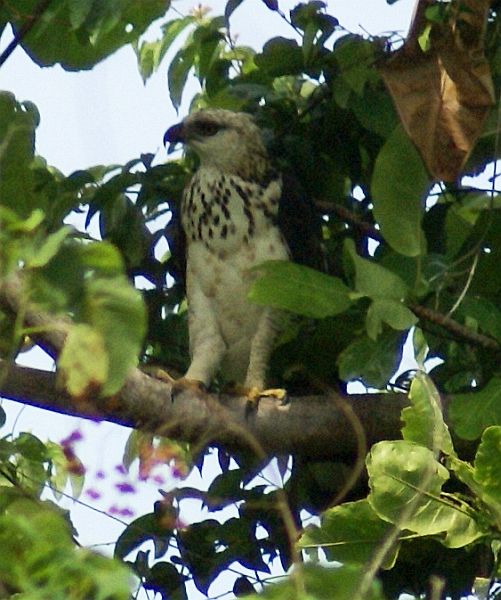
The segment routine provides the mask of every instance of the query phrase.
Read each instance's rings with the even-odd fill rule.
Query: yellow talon
[[[246,391],[245,395],[247,399],[246,409],[246,413],[257,411],[259,404],[260,398],[272,398],[278,400],[283,404],[286,404],[287,392],[284,388],[276,388],[261,390],[255,386]]]

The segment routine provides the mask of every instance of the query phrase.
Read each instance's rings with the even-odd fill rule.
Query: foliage
[[[144,587],[165,598],[186,599],[190,584],[206,595],[219,575],[237,569],[234,595],[258,592],[269,598],[397,598],[401,592],[424,593],[433,574],[443,578],[446,592],[457,598],[469,592],[479,573],[496,579],[501,522],[499,393],[501,326],[501,219],[494,177],[488,191],[453,182],[431,182],[421,155],[407,137],[379,71],[395,38],[368,39],[345,31],[319,0],[299,4],[286,16],[277,2],[265,1],[270,17],[288,21],[291,37],[272,37],[260,51],[236,44],[230,22],[243,0],[228,0],[223,14],[215,16],[201,8],[186,16],[172,17],[164,0],[66,1],[54,3],[25,0],[0,6],[0,31],[10,22],[18,43],[40,67],[58,63],[67,70],[88,69],[125,44],[132,44],[143,80],[167,71],[169,95],[177,110],[182,104],[187,80],[193,76],[200,86],[190,108],[216,107],[252,112],[279,167],[291,170],[321,211],[327,273],[285,263],[264,264],[249,298],[294,313],[272,358],[271,375],[291,389],[309,390],[313,380],[343,388],[352,380],[384,391],[394,385],[405,339],[414,327],[414,355],[424,370],[424,360],[437,359],[430,378],[421,372],[411,381],[410,406],[403,411],[402,440],[383,441],[371,447],[366,462],[369,490],[323,512],[319,525],[307,527],[296,545],[305,507],[312,512],[328,506],[349,477],[350,467],[340,463],[310,464],[281,457],[274,462],[280,476],[273,485],[260,473],[266,464],[249,454],[210,449],[192,458],[201,470],[206,455],[216,454],[222,471],[204,491],[185,487],[166,492],[151,512],[133,521],[116,541],[115,556],[129,565]],[[181,373],[187,366],[187,334],[182,267],[176,259],[175,221],[183,189],[196,162],[191,155],[165,163],[148,154],[121,165],[87,167],[65,176],[36,153],[36,131],[40,118],[36,107],[6,91],[0,93],[0,277],[24,271],[23,299],[54,315],[71,317],[73,324],[57,365],[60,385],[83,402],[114,395],[134,365],[162,365]],[[120,563],[75,547],[68,515],[41,495],[46,485],[62,490],[69,477],[77,494],[82,475],[75,455],[25,433],[0,439],[0,546],[0,596],[16,594],[21,598],[128,598],[130,571]],[[428,60],[435,39],[452,18],[465,28],[471,11],[466,3],[434,1],[427,9],[419,50]],[[497,110],[493,110],[462,174],[480,174],[499,155]],[[0,313],[0,353],[6,360],[14,360],[33,331],[3,309]],[[499,2],[492,2],[485,37],[485,52],[498,96],[501,79]],[[440,392],[455,395],[449,413],[455,435],[480,442],[472,460],[462,458],[441,415]],[[202,499],[211,517],[188,526],[179,521],[180,506],[190,498]],[[157,40],[140,37],[158,17],[165,17]],[[293,569],[279,584],[261,585],[268,575]],[[176,453],[168,441],[159,452],[167,463]],[[68,226],[68,216],[85,221],[81,228]],[[135,285],[139,275],[151,284],[146,291]],[[301,565],[301,552],[309,554],[316,564]],[[160,259],[158,250],[167,239],[171,250]]]
[[[2,547],[0,562],[0,590],[2,597],[14,596],[28,600],[62,598],[117,600],[129,598],[129,588],[131,575],[125,567],[117,561],[108,559],[76,546],[73,537],[73,529],[68,512],[60,508],[52,501],[40,498],[46,486],[52,487],[56,490],[64,489],[67,480],[71,480],[73,492],[77,497],[82,483],[82,468],[75,456],[70,462],[59,445],[43,442],[30,433],[22,433],[15,438],[8,436],[0,438],[0,540]],[[0,408],[0,421],[5,423],[5,413]]]

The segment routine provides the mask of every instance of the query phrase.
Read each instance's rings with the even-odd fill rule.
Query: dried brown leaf
[[[490,69],[483,52],[483,45],[485,25],[490,4],[489,0],[461,0],[460,10],[457,2],[452,2],[450,16],[445,22],[431,24],[426,20],[425,11],[433,3],[428,0],[419,0],[409,35],[403,47],[390,56],[378,68],[393,98],[402,122],[408,134],[418,148],[429,171],[435,178],[453,182],[458,176],[476,142],[494,100],[494,93]],[[418,38],[429,27],[428,47],[425,51],[419,46]]]

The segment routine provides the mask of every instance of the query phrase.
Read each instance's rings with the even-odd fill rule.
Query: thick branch
[[[104,420],[153,432],[193,443],[202,447],[214,441],[235,447],[258,445],[266,454],[294,453],[317,459],[351,457],[357,454],[357,440],[345,409],[349,407],[360,421],[369,445],[379,440],[399,437],[400,423],[399,419],[400,409],[408,402],[404,394],[378,394],[356,395],[344,398],[339,395],[294,397],[284,407],[270,397],[261,399],[258,410],[249,415],[246,409],[246,399],[242,397],[187,393],[179,394],[172,402],[170,385],[136,370],[132,372],[120,393],[109,399],[74,399],[57,387],[56,374],[0,361],[0,395],[16,401],[65,414]]]
[[[345,397],[335,393],[329,395],[292,397],[287,405],[281,405],[271,398],[262,398],[257,411],[248,415],[245,398],[225,395],[184,393],[171,400],[171,386],[134,369],[121,392],[112,398],[86,400],[71,398],[56,385],[56,374],[0,361],[0,395],[15,401],[64,414],[112,422],[192,443],[200,449],[212,443],[219,443],[231,448],[252,447],[267,455],[277,455],[290,453],[317,460],[352,460],[359,456],[360,443],[352,425],[353,414],[365,432],[365,443],[367,448],[379,440],[400,438],[400,411],[409,402],[404,394],[388,393],[353,395]],[[456,448],[467,456],[471,454],[470,444],[456,440]],[[442,398],[443,406],[447,410],[448,398]]]

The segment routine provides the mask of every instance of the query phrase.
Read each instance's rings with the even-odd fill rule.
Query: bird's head
[[[199,156],[202,167],[212,167],[229,174],[235,174],[247,179],[259,179],[264,176],[268,163],[268,156],[262,138],[260,130],[249,114],[220,109],[206,109],[194,113],[188,116],[181,122],[169,128],[164,135],[164,143],[182,143],[187,145]]]

